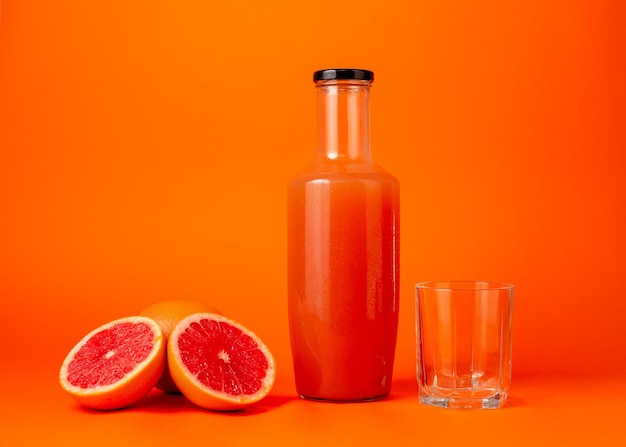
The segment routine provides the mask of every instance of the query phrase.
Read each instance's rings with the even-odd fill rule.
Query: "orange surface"
[[[248,439],[299,440],[303,444],[449,439],[453,441],[484,439],[485,443],[621,445],[624,439],[626,284],[626,58],[626,4],[620,1],[484,2],[345,1],[326,5],[282,0],[255,2],[2,1],[0,21],[0,382],[0,444],[85,445],[86,438],[94,445],[170,445],[170,440],[205,442],[208,435],[232,446]],[[313,159],[315,151],[315,95],[311,74],[317,68],[354,65],[376,71],[372,97],[372,153],[377,161],[399,179],[401,187],[401,307],[394,383],[390,400],[372,404],[337,406],[298,401],[294,395],[286,307],[286,180]],[[153,396],[133,409],[101,415],[83,411],[59,387],[56,376],[64,356],[83,335],[106,321],[137,312],[158,299],[207,298],[226,315],[251,328],[273,350],[278,366],[277,386],[262,406],[240,414],[216,415],[191,407],[182,399]],[[452,413],[418,406],[414,381],[413,283],[441,279],[489,279],[516,284],[513,369],[510,407],[497,412]]]

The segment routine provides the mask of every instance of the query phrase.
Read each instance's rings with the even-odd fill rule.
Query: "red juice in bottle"
[[[320,142],[317,159],[309,169],[292,179],[289,186],[288,209],[288,297],[290,332],[297,392],[304,398],[335,401],[363,401],[380,399],[390,394],[398,320],[399,240],[399,185],[397,179],[374,163],[369,151],[369,91],[374,74],[365,70],[320,70],[314,74],[318,95]]]

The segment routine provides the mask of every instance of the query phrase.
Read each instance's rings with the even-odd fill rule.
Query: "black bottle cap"
[[[314,71],[313,78],[314,82],[325,80],[353,80],[374,81],[374,74],[371,70],[355,69],[326,69],[322,70]]]

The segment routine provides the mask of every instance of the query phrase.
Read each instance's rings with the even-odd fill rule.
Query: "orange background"
[[[208,429],[228,445],[262,434],[281,440],[308,439],[313,444],[349,436],[355,441],[436,437],[441,431],[453,439],[493,432],[500,438],[559,440],[626,439],[617,422],[618,403],[626,397],[626,280],[626,3],[619,1],[486,2],[378,1],[316,3],[281,0],[253,1],[55,1],[3,0],[0,21],[0,384],[6,390],[0,422],[7,445],[21,445],[28,440],[81,446],[86,435],[101,443],[202,439]],[[314,157],[316,145],[314,70],[342,66],[369,68],[377,73],[372,93],[372,149],[375,159],[401,182],[401,312],[394,387],[390,400],[368,405],[328,406],[296,400],[291,367],[286,309],[286,181]],[[66,353],[86,332],[111,319],[135,313],[155,301],[176,298],[205,299],[257,333],[274,352],[279,369],[275,390],[265,404],[240,416],[207,414],[174,397],[167,403],[153,396],[141,407],[103,416],[81,410],[60,389],[55,376]],[[487,413],[449,413],[419,406],[414,383],[413,283],[440,279],[486,279],[512,282],[516,287],[513,384],[509,409]]]

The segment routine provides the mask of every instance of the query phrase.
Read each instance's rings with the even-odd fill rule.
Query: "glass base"
[[[387,397],[389,393],[385,393],[378,395],[369,397],[357,398],[336,398],[320,397],[316,397],[299,394],[302,399],[315,401],[319,402],[336,403],[354,403],[379,401]]]
[[[421,404],[440,407],[450,409],[497,409],[503,406],[507,398],[507,394],[503,392],[496,393],[486,397],[470,396],[472,395],[465,396],[461,393],[453,395],[443,395],[425,394],[420,389],[419,400]]]

